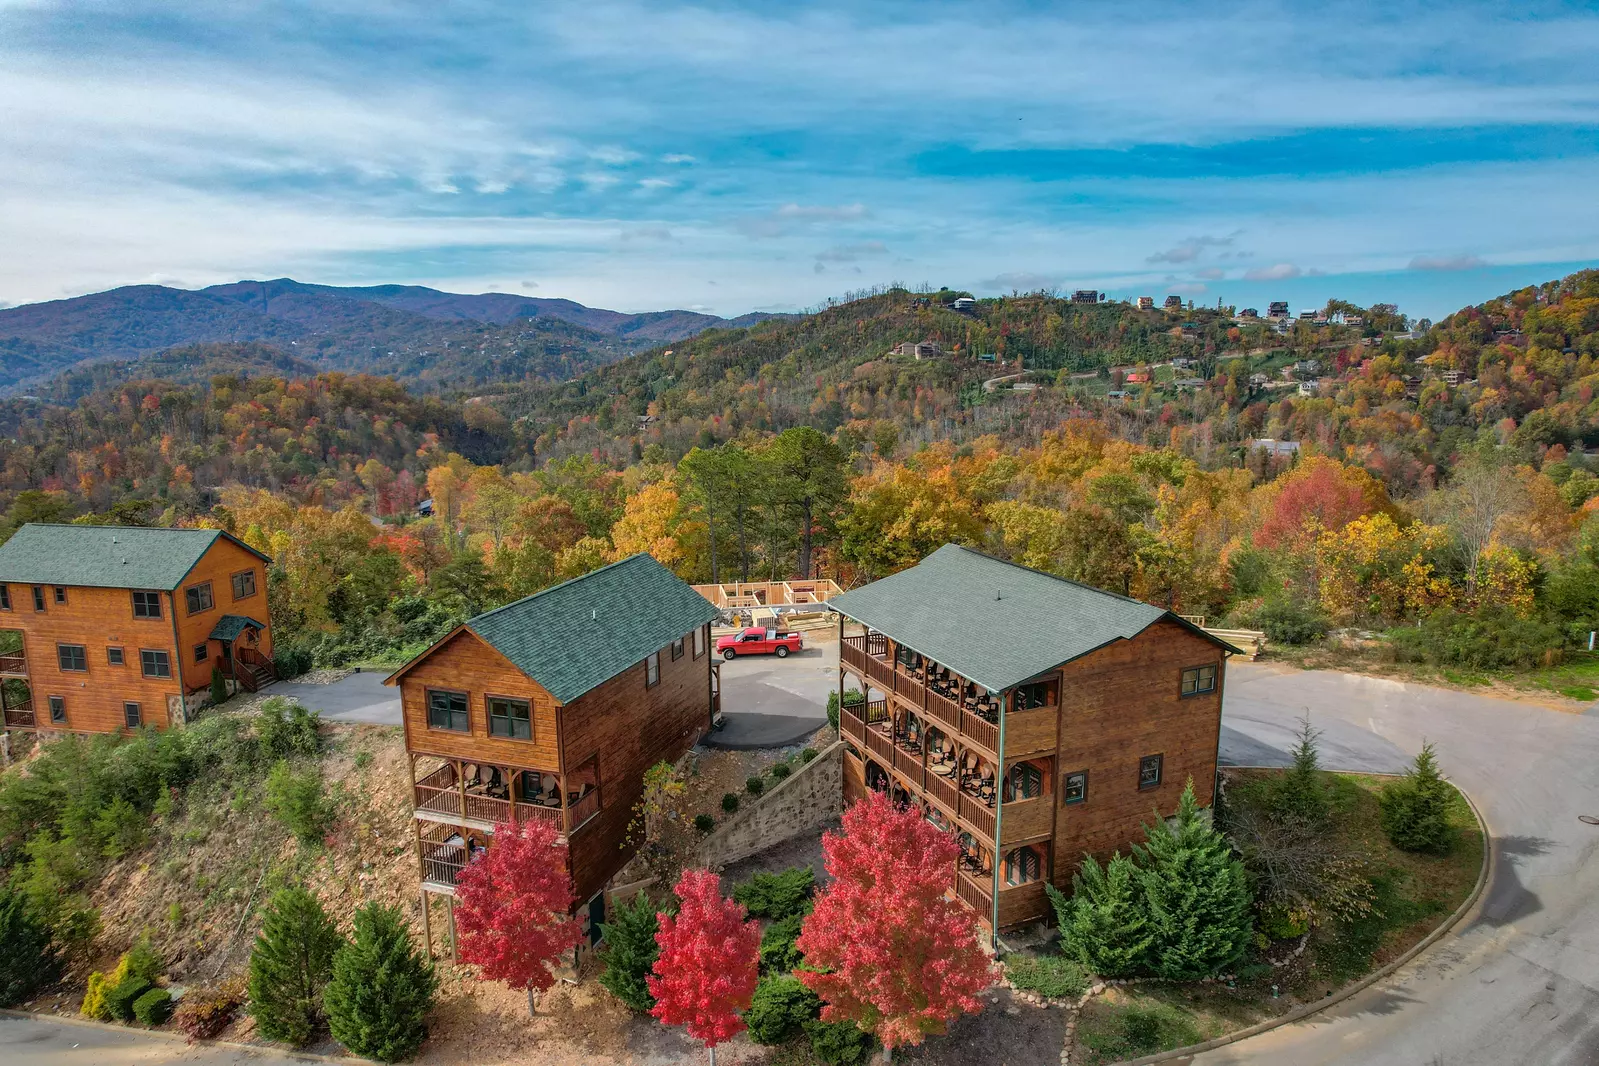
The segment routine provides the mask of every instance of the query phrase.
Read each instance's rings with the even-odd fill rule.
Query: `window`
[[[48,704],[51,724],[65,724],[67,720],[64,700],[63,696],[53,695],[48,697]]]
[[[187,610],[190,615],[211,609],[214,605],[211,586],[209,582],[205,582],[185,589]]]
[[[1013,767],[1006,779],[1004,800],[1007,802],[1035,798],[1042,794],[1042,774],[1038,768],[1030,764],[1023,763]]]
[[[1139,786],[1140,790],[1157,787],[1161,784],[1163,765],[1163,756],[1158,754],[1141,757],[1139,764]]]
[[[429,690],[428,695],[428,724],[430,728],[461,732],[470,732],[467,694],[459,692]]]
[[[56,586],[53,588],[54,598],[54,602],[59,605],[65,605],[67,601],[66,587]]]
[[[116,666],[121,666],[125,665],[124,649],[120,647],[107,647],[107,660],[109,665]]]
[[[235,601],[247,598],[256,594],[256,576],[254,570],[249,570],[232,575],[232,594]]]
[[[155,591],[134,590],[132,594],[133,614],[136,619],[158,619],[162,617],[161,608],[160,593]]]
[[[61,671],[82,672],[87,671],[86,650],[84,646],[80,645],[58,644],[58,661]]]
[[[490,736],[527,740],[532,738],[530,711],[530,706],[527,701],[495,697],[487,697]]]
[[[694,631],[693,638],[693,657],[696,659],[703,655],[705,650],[705,631],[704,627],[699,627]]]
[[[655,652],[648,655],[645,661],[646,669],[646,688],[652,687],[659,682],[660,664],[659,653]]]
[[[42,586],[34,586],[32,589],[34,608],[36,612],[42,612],[46,610],[44,594]]]
[[[167,652],[163,650],[140,650],[142,672],[144,677],[162,679],[171,678],[171,667],[170,658]]]
[[[680,637],[672,642],[670,656],[672,661],[676,661],[682,657],[684,650],[684,639]]]
[[[10,611],[12,609],[10,599],[8,586],[0,584],[0,610]]]
[[[1207,665],[1182,670],[1180,693],[1182,697],[1187,697],[1210,693],[1215,690],[1217,669],[1215,665]]]
[[[1018,686],[1015,691],[1015,710],[1023,710],[1053,706],[1056,701],[1055,697],[1057,681],[1052,680]]]
[[[1033,882],[1039,879],[1042,865],[1038,850],[1032,847],[1021,847],[1009,852],[1004,858],[1004,875],[1007,885],[1019,885]]]
[[[204,663],[208,658],[208,647],[206,643],[201,643],[194,646],[194,661],[197,663]]]
[[[141,705],[136,702],[125,702],[124,707],[125,723],[128,728],[137,728],[142,724]]]
[[[1065,774],[1063,778],[1062,789],[1063,803],[1068,805],[1085,802],[1086,798],[1087,771],[1078,771]]]

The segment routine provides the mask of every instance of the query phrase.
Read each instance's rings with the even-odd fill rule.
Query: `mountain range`
[[[156,285],[127,286],[98,293],[0,310],[0,389],[17,392],[81,364],[109,360],[131,363],[181,345],[262,342],[320,369],[354,370],[390,374],[413,383],[435,387],[466,386],[490,380],[561,380],[644,349],[695,335],[708,329],[745,327],[772,316],[756,313],[729,320],[683,309],[631,314],[585,306],[573,301],[504,293],[456,294],[419,286],[340,287],[281,280],[234,282],[192,291]]]

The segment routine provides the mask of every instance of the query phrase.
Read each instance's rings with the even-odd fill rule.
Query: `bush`
[[[185,997],[175,1014],[174,1024],[192,1041],[215,1038],[225,1029],[244,1000],[244,990],[241,982],[231,981],[218,989],[200,992],[192,992]]]
[[[333,807],[324,795],[320,771],[315,766],[295,771],[287,761],[279,761],[268,774],[265,789],[265,804],[268,810],[304,844],[316,844],[322,841],[333,818]]]
[[[761,795],[764,790],[765,786],[763,778],[759,776],[751,776],[747,778],[745,785],[746,791],[751,795],[757,797]]]
[[[1073,878],[1073,896],[1069,899],[1051,884],[1044,886],[1056,912],[1063,953],[1071,960],[1101,976],[1114,978],[1129,975],[1142,963],[1151,941],[1143,900],[1137,882],[1137,872],[1131,860],[1117,852],[1104,869],[1089,855]]]
[[[851,1022],[826,1022],[819,1019],[805,1021],[803,1030],[810,1043],[812,1053],[828,1066],[859,1066],[867,1061],[875,1050],[876,1040],[874,1036],[861,1030]]]
[[[724,812],[730,814],[735,812],[739,809],[740,800],[738,794],[731,792],[724,794],[721,800],[721,807]]]
[[[107,1013],[114,1019],[127,1023],[134,1020],[133,1007],[137,999],[152,988],[151,982],[131,974],[119,983],[105,992],[104,1001]]]
[[[1453,802],[1452,790],[1438,772],[1433,745],[1425,744],[1405,776],[1384,786],[1378,797],[1383,830],[1395,846],[1407,851],[1442,853],[1450,849],[1457,835],[1449,820],[1449,812]]]
[[[102,854],[108,858],[117,859],[142,847],[145,841],[148,819],[126,798],[117,796],[96,815],[93,824],[94,838]]]
[[[814,886],[814,871],[808,866],[792,868],[777,874],[757,874],[748,881],[736,887],[732,894],[735,901],[744,905],[751,915],[776,920],[809,913],[811,896]]]
[[[0,1007],[12,1008],[31,998],[35,992],[55,979],[59,971],[59,962],[49,928],[28,911],[24,897],[7,885],[0,885]]]
[[[87,978],[85,995],[80,1008],[80,1013],[85,1017],[101,1021],[111,1021],[111,1016],[105,1002],[105,993],[108,987],[113,987],[114,983],[109,985],[107,975],[100,972],[91,972]]]
[[[1291,645],[1310,644],[1322,638],[1328,629],[1325,620],[1308,608],[1288,601],[1278,601],[1265,605],[1255,616],[1255,625],[1265,632],[1268,642]]]
[[[822,1003],[815,993],[790,974],[774,974],[763,978],[756,987],[749,1009],[744,1014],[750,1039],[758,1044],[773,1046],[785,1043],[801,1033],[806,1022],[819,1018]]]
[[[829,693],[826,711],[830,726],[837,732],[840,728],[840,699],[839,694],[836,690]],[[855,706],[865,701],[865,695],[859,689],[848,689],[843,694],[843,706]]]
[[[656,908],[645,892],[639,892],[631,902],[617,904],[611,911],[610,921],[602,923],[603,944],[601,958],[605,968],[599,978],[599,983],[635,1012],[648,1012],[656,1003],[647,986],[646,977],[652,973],[660,949],[655,939],[659,926]]]
[[[795,944],[805,918],[805,913],[796,913],[773,923],[763,932],[759,952],[760,969],[763,973],[780,974],[790,973],[800,965],[804,957]]]
[[[799,752],[799,760],[802,765],[807,764],[815,759],[819,754],[815,748],[808,747]]]
[[[1014,955],[1005,959],[1004,965],[1011,984],[1017,988],[1055,999],[1074,999],[1081,996],[1088,987],[1087,975],[1076,962],[1059,955],[1041,956]]]
[[[323,746],[320,730],[320,714],[281,697],[273,697],[263,702],[255,727],[262,755],[265,759],[275,761],[297,756],[313,757],[321,753]]]
[[[696,815],[693,821],[696,830],[703,834],[710,834],[715,828],[715,819],[709,814],[702,813]]]
[[[1418,626],[1393,630],[1388,634],[1397,658],[1403,661],[1425,662],[1437,666],[1449,665],[1481,670],[1511,668],[1529,669],[1540,665],[1548,652],[1563,652],[1567,635],[1560,625],[1538,619],[1525,619],[1506,609],[1484,609],[1471,616],[1444,610],[1434,612]]]
[[[146,935],[135,942],[123,958],[127,975],[141,978],[154,985],[162,975],[164,968],[164,960]]]
[[[399,910],[369,903],[355,912],[353,941],[340,948],[334,960],[332,975],[323,997],[332,1035],[351,1052],[386,1063],[400,1062],[413,1056],[427,1037],[427,1021],[439,984],[431,961],[417,949]]]
[[[343,940],[315,897],[302,888],[288,888],[278,891],[270,901],[250,959],[248,991],[251,1012],[261,1036],[299,1046],[307,1045],[324,1021],[322,995],[332,971],[333,959]]]
[[[793,769],[785,762],[779,762],[770,767],[769,771],[772,777],[777,781],[781,781],[789,777]]]
[[[1271,799],[1272,813],[1280,817],[1298,818],[1312,826],[1323,826],[1331,816],[1332,805],[1327,783],[1319,765],[1319,731],[1314,729],[1307,714],[1301,721],[1300,739],[1291,751],[1292,764],[1276,782]]]
[[[134,1018],[143,1025],[153,1027],[162,1025],[170,1016],[173,1008],[171,995],[166,989],[152,988],[135,1000],[132,1009]]]
[[[228,694],[226,683],[219,666],[213,665],[210,682],[210,698],[213,706],[219,705],[226,701]]]

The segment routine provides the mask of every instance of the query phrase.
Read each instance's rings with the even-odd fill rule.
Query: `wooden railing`
[[[895,687],[895,671],[892,664],[869,654],[866,659],[866,670],[868,678],[886,691],[893,691]]]
[[[454,885],[459,874],[466,866],[470,858],[467,847],[463,845],[433,844],[424,843],[419,857],[422,869],[422,880],[426,882]]]
[[[935,773],[926,773],[924,788],[931,796],[951,812],[959,812],[959,791],[954,782]]]
[[[849,737],[861,745],[865,745],[865,726],[859,712],[863,709],[858,705],[841,706],[841,730],[845,736]]]
[[[959,795],[959,814],[965,821],[982,834],[992,839],[995,831],[995,816],[993,808],[984,804],[981,800],[963,791]]]
[[[1034,798],[1006,803],[1003,810],[1002,832],[1004,842],[1009,843],[1038,838],[1049,833],[1052,828],[1052,794],[1046,794]]]
[[[599,800],[600,794],[598,789],[592,789],[568,808],[567,813],[566,832],[571,833],[599,812],[600,808]]]
[[[992,920],[992,896],[990,888],[978,882],[975,877],[963,870],[958,870],[956,878],[956,890],[958,898],[978,912],[978,916],[986,920]]]
[[[546,822],[558,830],[562,830],[562,810],[558,807],[550,807],[540,804],[529,803],[518,801],[515,805],[515,813],[517,821],[522,823],[536,821]]]
[[[893,748],[893,764],[897,770],[919,788],[923,788],[924,780],[921,754],[912,754],[896,744]]]
[[[997,755],[998,752],[998,726],[990,722],[971,711],[962,709],[960,731],[971,740]]]
[[[26,673],[26,654],[0,654],[0,673]]]
[[[27,700],[15,707],[7,707],[4,712],[4,726],[8,728],[36,728],[36,717],[32,709],[32,700]]]
[[[889,715],[886,700],[870,701],[865,704],[864,722],[869,726],[887,722]]]
[[[844,663],[860,672],[865,673],[867,669],[865,644],[866,640],[864,636],[844,636],[842,640],[840,650],[841,657]]]
[[[866,731],[866,743],[869,751],[881,761],[884,766],[891,766],[893,762],[893,744],[885,731],[869,727]]]
[[[895,684],[895,691],[913,706],[921,708],[925,700],[926,689],[924,684],[919,680],[910,676],[901,669],[896,671]]]
[[[957,703],[929,688],[926,693],[925,708],[929,716],[952,729],[960,729],[961,711]]]

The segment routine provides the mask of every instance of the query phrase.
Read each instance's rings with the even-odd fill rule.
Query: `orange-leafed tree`
[[[832,880],[819,896],[797,942],[808,966],[796,975],[824,1001],[823,1020],[851,1022],[881,1040],[888,1060],[893,1047],[920,1044],[926,1035],[943,1033],[955,1017],[982,1009],[978,995],[994,982],[993,964],[978,943],[973,913],[945,894],[953,885],[959,848],[954,840],[913,811],[895,806],[884,793],[873,793],[844,812],[841,833],[828,833],[823,840],[825,867]]]
[[[1323,530],[1339,531],[1353,519],[1376,512],[1392,510],[1392,505],[1382,484],[1362,469],[1345,465],[1331,458],[1316,456],[1304,460],[1293,470],[1259,490],[1267,508],[1254,538],[1257,546],[1272,548],[1309,547]]]
[[[705,1043],[714,1066],[716,1046],[746,1028],[740,1013],[749,1007],[758,980],[759,922],[748,920],[744,906],[721,895],[719,877],[707,870],[684,870],[674,891],[681,905],[676,916],[660,913],[656,941],[661,950],[646,984],[657,1002],[650,1012],[666,1025],[683,1025],[690,1036]]]
[[[510,987],[526,990],[530,1015],[534,1009],[534,996],[554,984],[550,964],[582,941],[581,925],[568,913],[574,898],[572,882],[567,870],[566,847],[558,842],[557,829],[541,820],[515,825],[500,823],[487,850],[466,866],[457,877],[456,925],[460,961],[477,966],[483,980],[504,980]]]

